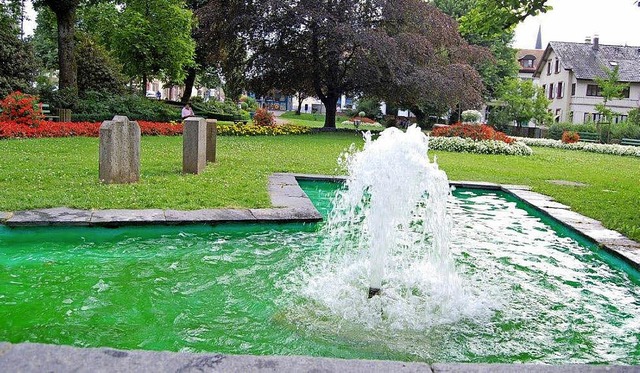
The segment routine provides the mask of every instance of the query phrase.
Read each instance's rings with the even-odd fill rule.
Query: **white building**
[[[625,98],[610,101],[606,104],[616,113],[614,120],[616,122],[626,119],[628,111],[639,106],[640,94],[640,47],[628,46],[604,45],[599,44],[599,39],[596,35],[593,40],[587,39],[585,43],[563,42],[550,42],[545,50],[540,63],[533,76],[539,79],[538,84],[543,87],[548,98],[552,101],[549,107],[556,121],[563,122],[584,123],[590,121],[599,121],[599,115],[595,108],[595,104],[603,102],[598,85],[594,81],[595,77],[606,78],[604,68],[612,69],[618,66],[620,81],[630,83],[630,89],[625,92]]]

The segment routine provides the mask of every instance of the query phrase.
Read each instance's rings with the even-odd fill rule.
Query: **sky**
[[[636,46],[640,46],[640,7],[634,4],[634,0],[550,0],[546,3],[554,8],[544,14],[528,18],[517,26],[513,47],[520,49],[534,49],[539,25],[542,29],[542,43],[544,49],[549,41],[584,42],[585,37],[599,34],[600,44],[612,44]]]

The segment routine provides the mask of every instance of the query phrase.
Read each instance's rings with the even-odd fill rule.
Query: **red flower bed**
[[[29,138],[52,137],[69,137],[74,136],[99,137],[100,122],[61,122],[41,121],[37,127],[33,127],[11,120],[7,121],[0,121],[0,139],[7,138]],[[158,122],[138,121],[142,135],[159,135],[170,136],[182,134],[183,127],[181,123],[166,123]]]
[[[504,142],[510,144],[515,141],[502,132],[497,131],[491,127],[486,125],[465,124],[457,123],[446,127],[440,127],[436,128],[431,132],[431,136],[455,137],[470,138],[474,140],[495,140]]]

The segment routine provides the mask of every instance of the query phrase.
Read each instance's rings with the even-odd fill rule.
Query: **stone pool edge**
[[[236,372],[292,372],[311,371],[334,372],[426,372],[441,373],[476,372],[480,373],[535,372],[545,373],[572,372],[640,372],[640,366],[571,364],[565,365],[518,364],[452,364],[389,361],[379,360],[354,360],[301,356],[259,356],[131,350],[118,350],[110,348],[84,348],[60,345],[49,345],[29,342],[16,344],[0,341],[0,371],[38,372],[43,371],[68,372],[131,372],[146,371],[169,372]],[[211,224],[229,222],[263,222],[320,221],[322,217],[299,186],[297,180],[345,181],[345,177],[301,174],[278,174],[269,176],[269,190],[273,206],[283,207],[268,209],[219,209],[188,211],[166,210],[103,210],[95,215],[96,220],[92,221],[95,211],[77,210],[59,208],[27,211],[12,213],[0,211],[0,222],[10,226],[43,226],[60,225],[113,226],[149,224]],[[587,237],[603,248],[622,258],[636,268],[640,270],[640,244],[629,239],[617,232],[604,228],[601,223],[572,211],[569,206],[558,203],[548,196],[533,192],[527,186],[507,185],[479,182],[451,181],[451,185],[457,187],[498,190],[512,194],[537,209]],[[48,211],[59,214],[60,219],[53,221],[44,220]]]
[[[0,344],[0,371],[9,372],[144,372],[261,372],[348,372],[361,373],[394,372],[460,373],[465,372],[488,373],[529,372],[540,373],[561,373],[640,372],[640,366],[570,364],[564,365],[520,364],[479,364],[439,363],[431,364],[416,362],[407,362],[375,360],[340,359],[319,357],[297,356],[271,356],[229,355],[210,353],[181,353],[160,351],[120,350],[108,348],[86,348],[29,343],[14,344],[4,342]]]

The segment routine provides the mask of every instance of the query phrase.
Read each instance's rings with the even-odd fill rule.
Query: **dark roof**
[[[613,62],[619,67],[619,73],[620,81],[625,82],[640,82],[640,47],[636,46],[600,45],[597,50],[593,50],[593,44],[568,42],[559,42],[551,41],[547,47],[542,58],[546,61],[552,49],[556,53],[563,68],[573,71],[577,79],[593,80],[596,77],[606,78],[605,74],[603,70],[603,66],[613,70],[614,67]],[[538,77],[543,69],[540,65],[534,75]]]

